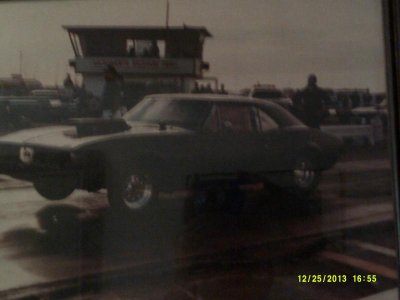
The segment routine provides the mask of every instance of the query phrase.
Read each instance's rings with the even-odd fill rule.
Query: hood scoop
[[[75,118],[69,120],[68,124],[76,127],[76,131],[77,137],[81,137],[99,135],[111,134],[125,131],[131,128],[124,119],[113,119],[91,118]]]

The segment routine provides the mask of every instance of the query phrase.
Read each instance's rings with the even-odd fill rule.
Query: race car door
[[[259,151],[255,155],[258,159],[258,164],[256,167],[257,171],[262,172],[266,172],[271,174],[289,170],[291,165],[291,156],[292,146],[290,136],[286,131],[284,127],[281,127],[275,119],[268,112],[257,107],[254,107],[254,111],[259,134],[257,140],[258,145],[255,148]]]
[[[204,153],[207,156],[209,164],[208,172],[223,173],[251,172],[257,164],[257,154],[259,151],[255,148],[261,143],[257,140],[259,137],[254,111],[252,104],[229,102],[216,102],[211,113],[209,118],[205,124],[203,136],[204,141],[208,146]]]

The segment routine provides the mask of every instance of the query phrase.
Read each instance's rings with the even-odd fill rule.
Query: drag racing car
[[[238,178],[243,182],[249,178],[267,182],[285,191],[308,194],[316,189],[322,171],[331,168],[339,157],[342,142],[338,138],[315,129],[308,128],[281,106],[268,101],[239,96],[195,94],[161,94],[147,96],[120,119],[71,119],[66,126],[55,126],[18,131],[0,138],[0,173],[30,181],[38,193],[49,200],[65,199],[76,189],[95,191],[106,187],[111,208],[128,211],[140,211],[157,204],[159,192],[195,187],[201,180],[203,188],[209,182],[228,181],[237,182]]]

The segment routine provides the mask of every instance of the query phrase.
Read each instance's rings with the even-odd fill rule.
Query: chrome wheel
[[[122,200],[125,205],[130,209],[135,210],[140,209],[147,205],[150,201],[153,195],[153,186],[148,177],[143,175],[130,175],[126,177],[126,178],[123,184],[122,195]]]
[[[294,179],[296,186],[303,189],[308,189],[314,185],[316,178],[316,171],[314,170],[313,165],[309,160],[305,159],[302,159],[298,160],[293,171]]]

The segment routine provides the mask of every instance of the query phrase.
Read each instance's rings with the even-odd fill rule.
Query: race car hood
[[[105,140],[109,140],[127,137],[137,135],[160,135],[189,132],[189,130],[174,126],[166,126],[162,124],[152,124],[136,122],[133,123],[127,122],[128,127],[123,130],[117,130],[104,133],[104,131],[97,134],[94,132],[87,134],[93,129],[84,129],[84,134],[79,134],[77,125],[72,123],[68,126],[53,126],[22,130],[0,137],[0,144],[15,144],[39,146],[55,148],[72,149],[88,144],[99,142]]]

